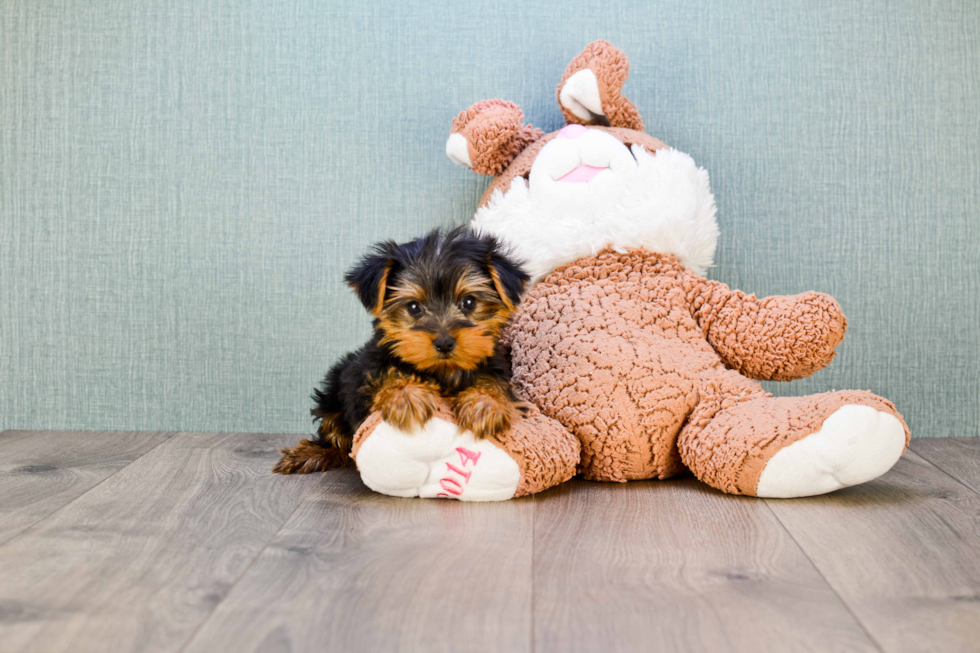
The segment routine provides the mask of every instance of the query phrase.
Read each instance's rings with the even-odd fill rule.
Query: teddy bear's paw
[[[479,439],[490,437],[503,437],[512,424],[520,419],[522,415],[514,401],[508,395],[508,391],[494,386],[472,387],[456,397],[453,402],[453,410],[458,428],[471,431]]]
[[[514,459],[490,440],[477,440],[471,431],[461,431],[453,422],[435,416],[414,433],[406,433],[382,420],[364,441],[356,455],[356,461],[363,483],[376,492],[399,497],[448,498],[468,501],[496,501],[513,498],[521,478],[521,472]]]
[[[888,471],[903,453],[906,443],[906,437],[903,425],[893,414],[877,410],[870,406],[851,404],[839,408],[826,419],[819,430],[796,441],[777,452],[768,462],[761,473],[756,492],[758,497],[785,498],[819,495],[872,480]]]
[[[456,164],[486,175],[499,175],[526,147],[544,136],[543,131],[530,125],[522,124],[523,113],[518,105],[507,101],[496,99],[480,101],[460,113],[453,122],[452,132],[446,143],[446,154]]]
[[[446,144],[446,153],[452,162],[461,167],[472,168],[472,162],[469,154],[467,141],[464,135],[459,133],[451,133]]]

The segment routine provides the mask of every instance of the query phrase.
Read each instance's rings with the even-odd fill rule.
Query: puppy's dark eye
[[[407,312],[413,317],[417,317],[422,314],[423,310],[422,306],[418,302],[412,301],[407,306]]]
[[[472,296],[466,296],[460,301],[460,305],[461,309],[465,312],[470,312],[475,309],[476,305],[476,299]]]

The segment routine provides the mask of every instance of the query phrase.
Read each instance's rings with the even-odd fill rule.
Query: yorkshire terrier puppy
[[[523,408],[511,389],[509,362],[498,346],[499,337],[522,298],[529,277],[495,238],[479,235],[464,227],[444,234],[437,230],[412,242],[399,244],[389,241],[375,245],[369,254],[347,273],[345,279],[373,317],[374,334],[361,349],[347,354],[329,370],[319,389],[314,390],[312,416],[320,423],[315,437],[282,452],[282,456],[272,471],[283,474],[315,472],[348,465],[354,433],[371,412],[380,411],[386,422],[409,432],[425,424],[434,413],[440,396],[449,399],[459,428],[471,430],[477,438],[499,434],[521,415]]]

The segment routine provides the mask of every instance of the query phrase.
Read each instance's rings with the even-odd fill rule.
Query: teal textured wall
[[[301,432],[309,429],[308,392],[335,356],[366,338],[369,321],[341,282],[342,272],[370,242],[469,219],[487,180],[452,165],[442,151],[453,115],[476,100],[500,97],[521,103],[530,122],[549,130],[561,126],[553,90],[567,62],[594,38],[607,38],[631,56],[633,74],[625,90],[644,115],[648,132],[691,155],[712,174],[722,234],[713,278],[761,295],[817,289],[837,296],[850,319],[849,333],[833,366],[802,382],[769,386],[777,394],[868,388],[895,401],[917,436],[978,435],[980,418],[980,5],[972,0],[893,2],[680,1],[459,3],[190,0],[123,2],[104,0],[5,0],[0,12],[0,428],[67,428]]]

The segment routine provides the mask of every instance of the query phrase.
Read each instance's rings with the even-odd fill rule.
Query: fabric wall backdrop
[[[803,382],[768,385],[776,393],[802,393],[844,388],[869,389],[895,401],[918,437],[977,435],[980,418],[980,7],[974,0],[922,2],[656,1],[549,3],[322,2],[318,0],[122,2],[103,0],[6,0],[0,11],[0,427],[308,432],[309,391],[338,354],[361,343],[369,333],[368,318],[341,282],[342,272],[373,240],[404,237],[469,219],[488,180],[450,164],[442,149],[455,113],[480,99],[500,97],[521,103],[529,121],[550,131],[561,126],[554,90],[566,63],[594,38],[607,38],[631,56],[633,74],[625,90],[644,115],[648,132],[691,155],[712,174],[722,234],[713,278],[758,295],[819,290],[834,294],[850,319],[849,333],[832,367]]]

